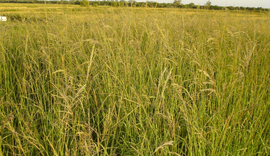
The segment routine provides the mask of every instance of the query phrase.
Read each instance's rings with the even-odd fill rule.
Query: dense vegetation
[[[228,10],[246,10],[256,12],[265,11],[269,11],[269,9],[260,7],[242,7],[229,6],[225,7],[223,6],[211,5],[211,2],[209,1],[202,5],[196,5],[193,3],[187,4],[183,4],[182,5],[181,0],[175,0],[174,3],[158,3],[153,1],[141,2],[137,2],[134,0],[106,0],[100,1],[92,0],[94,1],[89,1],[89,4],[93,6],[102,6],[123,7],[127,7],[125,6],[132,7],[138,7],[167,8],[179,8],[200,9],[221,10],[227,9]],[[45,1],[31,0],[0,0],[0,3],[45,3]],[[80,5],[83,0],[79,0],[61,1],[55,0],[57,1],[46,1],[46,3],[51,4],[73,4]]]
[[[158,155],[204,155],[208,156],[227,155],[270,155],[270,53],[270,33],[269,29],[270,21],[269,13],[261,13],[200,10],[192,10],[173,8],[167,9],[96,7],[81,7],[77,5],[29,4],[2,4],[0,8],[0,15],[8,16],[8,22],[0,22],[0,155]]]

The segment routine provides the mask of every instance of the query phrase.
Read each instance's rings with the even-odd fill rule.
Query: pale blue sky
[[[270,8],[270,0],[210,0],[212,3],[212,5],[225,6],[235,6],[252,7],[257,7]],[[197,5],[200,4],[200,5],[204,5],[207,1],[208,0],[182,0],[183,5],[184,4],[188,4],[192,2]],[[161,3],[171,3],[175,0],[150,0],[148,1],[153,1]],[[139,2],[145,1],[147,0],[135,0]]]

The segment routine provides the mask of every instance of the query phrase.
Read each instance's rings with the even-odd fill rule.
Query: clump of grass
[[[88,7],[89,6],[89,2],[87,0],[83,0],[80,2],[80,6],[83,7]]]
[[[173,9],[166,9],[108,8],[97,8],[72,14],[63,9],[63,13],[56,14],[51,12],[37,14],[36,17],[47,17],[45,22],[7,22],[0,25],[1,34],[0,43],[0,146],[0,153],[28,155],[188,155],[269,155],[269,150],[269,89],[270,85],[269,70],[269,21],[263,19],[266,15],[258,13],[257,21],[250,19],[250,13],[238,18],[234,13],[218,11],[193,11]]]
[[[11,13],[7,13],[3,15],[6,16],[7,16],[8,20],[8,21],[15,22],[31,22],[29,23],[34,22],[45,22],[46,20],[46,16],[44,15],[39,15],[35,16],[37,15],[27,14]]]

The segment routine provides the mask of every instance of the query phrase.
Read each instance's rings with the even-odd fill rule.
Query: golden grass
[[[1,14],[6,14],[11,20],[0,24],[0,49],[0,122],[0,152],[9,155],[208,155],[269,155],[269,137],[270,125],[268,120],[270,105],[270,66],[269,18],[268,13],[254,13],[242,11],[219,11],[166,8],[162,9],[148,8],[132,8],[94,7],[82,8],[75,5],[62,5],[40,4],[5,4],[0,6]]]

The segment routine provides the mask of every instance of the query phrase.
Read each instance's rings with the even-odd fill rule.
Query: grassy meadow
[[[184,156],[270,156],[270,12],[255,13],[244,11],[232,11],[194,10],[170,8],[163,9],[153,8],[82,7],[78,5],[46,4],[11,4],[5,3],[0,5],[0,16],[8,16],[8,22],[0,22],[0,156],[17,155],[67,156],[72,155],[107,155],[126,156],[130,155],[153,156],[179,155]]]

